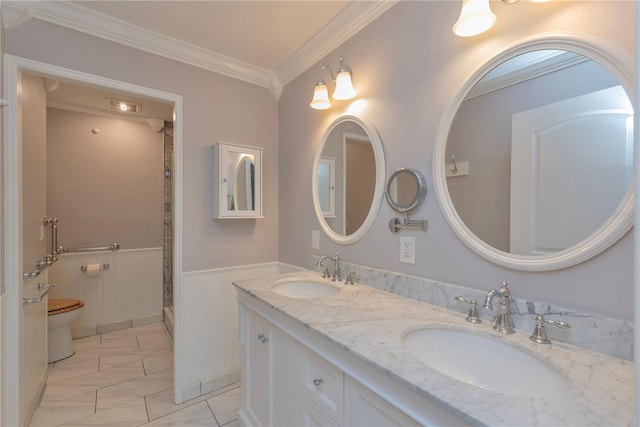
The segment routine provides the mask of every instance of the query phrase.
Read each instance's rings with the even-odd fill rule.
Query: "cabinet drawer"
[[[343,418],[343,404],[344,388],[343,372],[321,357],[301,345],[299,353],[299,389],[303,395],[307,397],[311,402],[315,403],[322,412],[330,416],[341,425]]]

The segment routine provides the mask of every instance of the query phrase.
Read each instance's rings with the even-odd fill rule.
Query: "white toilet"
[[[72,321],[80,314],[84,306],[84,302],[76,299],[48,299],[48,363],[52,363],[73,355],[72,339],[70,326]]]

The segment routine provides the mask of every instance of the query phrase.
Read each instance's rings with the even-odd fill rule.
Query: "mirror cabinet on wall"
[[[218,142],[213,146],[214,152],[214,164],[216,181],[214,185],[214,218],[262,218],[262,148],[244,146],[222,142]]]

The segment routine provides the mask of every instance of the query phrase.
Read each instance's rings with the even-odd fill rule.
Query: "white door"
[[[617,86],[514,114],[512,118],[511,203],[510,253],[522,255],[547,254],[565,249],[585,239],[613,215],[629,184],[633,170],[633,110],[622,87]]]

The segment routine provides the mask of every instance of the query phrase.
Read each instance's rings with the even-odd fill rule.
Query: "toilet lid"
[[[76,299],[64,298],[66,299],[48,299],[48,313],[49,315],[62,313],[78,309],[84,306],[84,302],[80,300]]]

